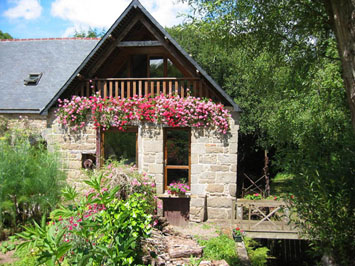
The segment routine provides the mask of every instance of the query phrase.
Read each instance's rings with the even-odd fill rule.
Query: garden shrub
[[[239,259],[236,253],[236,248],[234,240],[230,238],[226,235],[222,234],[217,237],[216,237],[206,240],[201,239],[197,242],[202,246],[204,246],[203,253],[203,257],[204,259],[213,260],[225,260],[228,264],[232,266],[235,265],[239,265]]]
[[[60,191],[64,183],[65,175],[60,169],[60,163],[58,153],[47,151],[45,143],[39,136],[27,129],[15,128],[10,130],[2,122],[0,140],[0,231],[5,228],[11,228],[12,231],[16,231],[19,225],[23,224],[32,219],[39,221],[44,213],[49,213],[56,205],[60,199]]]
[[[244,241],[247,252],[252,266],[262,266],[267,264],[267,261],[269,249],[266,247],[261,247],[259,243],[258,242],[247,237],[244,237]]]
[[[37,224],[31,227],[26,227],[24,232],[17,235],[26,241],[18,246],[18,250],[35,250],[38,263],[65,265],[137,265],[141,263],[142,253],[141,240],[149,236],[152,226],[152,216],[154,197],[155,185],[147,175],[139,175],[134,168],[126,168],[116,163],[112,163],[91,175],[90,179],[85,182],[90,188],[85,196],[81,196],[72,189],[67,189],[62,192],[69,204],[51,212],[51,220],[47,223],[43,220],[41,225]]]

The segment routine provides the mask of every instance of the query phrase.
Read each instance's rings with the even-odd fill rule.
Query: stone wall
[[[190,221],[201,222],[207,219],[211,221],[227,220],[231,219],[231,203],[236,194],[238,136],[239,124],[239,117],[238,113],[234,113],[230,121],[231,129],[228,135],[222,136],[213,130],[205,129],[191,129],[191,188],[190,211]],[[67,173],[69,183],[77,187],[83,186],[81,181],[85,176],[82,169],[82,154],[96,154],[96,131],[90,123],[84,128],[78,132],[68,131],[58,124],[52,109],[47,116],[33,115],[27,115],[30,126],[41,133],[48,143],[49,149],[55,149],[62,154],[63,162],[63,168]],[[139,124],[138,129],[138,169],[154,176],[157,186],[157,193],[162,195],[164,184],[164,172],[163,129],[162,125],[148,124]],[[13,124],[19,119],[19,115],[3,115]]]
[[[230,121],[231,129],[229,134],[225,136],[221,136],[217,132],[205,129],[192,129],[191,146],[191,186],[190,221],[200,222],[205,220],[214,221],[231,219],[231,207],[232,199],[236,197],[237,167],[238,134],[239,126],[239,117],[238,113],[234,113]]]

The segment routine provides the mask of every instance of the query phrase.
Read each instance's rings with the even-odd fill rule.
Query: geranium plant
[[[262,199],[262,195],[258,193],[253,193],[255,194],[250,194],[246,196],[245,195],[245,199],[254,200],[260,200]]]
[[[184,98],[174,95],[167,96],[161,95],[154,97],[142,97],[136,96],[123,99],[119,98],[103,98],[99,95],[85,97],[73,96],[71,100],[58,100],[60,106],[56,111],[58,122],[75,130],[85,127],[88,121],[93,120],[95,129],[100,127],[105,130],[111,127],[115,127],[123,131],[131,124],[139,122],[145,122],[160,123],[172,127],[195,127],[199,128],[203,127],[214,128],[220,133],[225,134],[230,130],[229,123],[230,112],[226,110],[222,104],[217,104],[207,99],[202,99],[189,96]]]
[[[172,182],[168,187],[167,193],[169,194],[173,194],[184,195],[190,190],[190,188],[186,183],[178,182]]]
[[[237,227],[233,229],[233,239],[237,242],[242,242],[243,240],[243,236],[244,238],[245,232],[243,230],[238,227]]]
[[[245,233],[244,232],[241,228],[240,230],[240,227],[237,227],[233,229],[233,232],[235,236],[242,236],[243,237]]]

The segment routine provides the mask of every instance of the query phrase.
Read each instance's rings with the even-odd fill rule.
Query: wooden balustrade
[[[247,233],[248,236],[254,237],[277,238],[285,237],[289,239],[299,239],[298,232],[294,224],[290,222],[290,211],[286,203],[281,200],[278,201],[274,200],[254,200],[239,199],[235,200],[232,200],[232,223],[238,226]]]
[[[155,96],[163,94],[166,95],[179,95],[183,98],[189,94],[196,97],[206,97],[217,96],[215,95],[210,95],[211,93],[200,78],[195,78],[107,78],[105,79],[95,79],[83,81],[76,90],[76,94],[80,96],[84,96],[88,97],[98,92],[103,97],[113,97],[128,98],[136,95],[141,97],[146,95]]]

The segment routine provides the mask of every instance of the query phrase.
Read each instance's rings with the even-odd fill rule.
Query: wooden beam
[[[161,42],[157,41],[123,41],[119,43],[118,42],[117,47],[152,47],[163,46]]]
[[[160,42],[163,46],[180,66],[185,66],[184,70],[185,70],[190,74],[187,76],[195,76],[195,68],[192,66],[190,66],[190,63],[183,59],[183,56],[179,55],[175,47],[172,46],[165,38],[161,37],[160,33],[144,18],[143,19],[142,17],[141,22],[147,29],[147,30],[151,32],[153,36],[155,36]]]
[[[100,56],[100,57],[97,61],[94,66],[89,73],[89,77],[92,77],[101,66],[106,60],[112,52],[116,49],[117,45],[128,33],[133,27],[141,18],[140,14],[139,16],[138,14],[128,25],[123,31],[120,35],[120,37],[114,41],[110,47],[105,51],[104,50],[104,54]]]

